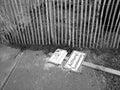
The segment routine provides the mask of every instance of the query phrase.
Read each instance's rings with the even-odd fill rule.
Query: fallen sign
[[[82,52],[77,51],[73,51],[71,55],[70,54],[70,58],[69,58],[67,63],[65,64],[64,68],[68,69],[72,71],[78,72],[79,70],[80,65],[81,67],[82,62],[82,60],[83,62],[86,56],[86,54]]]
[[[48,61],[50,63],[52,63],[58,65],[62,64],[62,63],[66,56],[68,52],[66,50],[58,49],[52,54],[52,55]]]
[[[70,57],[71,58],[67,58],[68,60],[68,61],[65,66],[65,68],[67,68],[73,71],[78,72],[79,67],[83,66],[81,65],[88,67],[99,70],[109,73],[120,76],[120,71],[109,68],[102,66],[98,65],[88,62],[84,61],[86,56],[86,54],[82,52],[77,51],[73,51]],[[78,57],[76,57],[77,54]]]
[[[67,51],[65,50],[58,49],[52,54],[51,55],[51,56],[49,60],[47,61],[57,65],[63,64],[62,63],[64,60],[65,58],[67,61],[65,65],[64,67],[63,65],[63,67],[72,71],[78,72],[78,70],[82,65],[88,67],[99,70],[109,73],[119,76],[120,76],[120,71],[113,69],[98,65],[88,62],[84,61],[87,54],[79,51],[73,51],[71,55],[69,56],[71,57],[66,57],[67,53]]]

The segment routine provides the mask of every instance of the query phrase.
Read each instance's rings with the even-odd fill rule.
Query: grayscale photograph
[[[120,90],[120,0],[0,0],[0,90]]]

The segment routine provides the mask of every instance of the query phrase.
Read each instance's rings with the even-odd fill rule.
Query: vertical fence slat
[[[50,17],[50,23],[51,31],[51,35],[53,43],[55,43],[54,36],[54,34],[53,24],[53,20],[52,7],[52,0],[49,0],[48,3],[49,3],[49,7]]]
[[[79,3],[80,5],[80,0],[77,0],[77,16],[76,21],[77,19],[76,23],[77,21],[76,26],[76,47],[79,47],[78,44],[79,39],[78,41],[78,36],[79,24],[78,26],[79,22],[79,11],[80,7]]]
[[[70,47],[71,43],[71,0],[69,0],[69,37],[68,44]]]
[[[60,10],[61,8],[61,43],[62,45],[64,40],[62,39],[64,39],[63,36],[64,35],[63,32],[63,25],[64,27],[63,18],[63,2],[65,1],[61,0],[60,5],[61,3],[60,7],[61,6]]]
[[[46,6],[46,12],[47,24],[47,31],[48,39],[48,43],[51,44],[50,31],[49,21],[49,17],[48,6],[48,0],[45,0]]]
[[[96,47],[97,49],[100,45],[99,46],[100,42],[100,38],[102,30],[102,24],[103,12],[105,8],[106,0],[104,0],[103,3],[103,5],[100,17],[100,22],[98,35],[97,39],[97,43]]]
[[[89,12],[88,21],[87,34],[86,47],[89,47],[89,44],[90,40],[89,42],[90,32],[90,25],[91,13],[91,9],[92,7],[90,3],[89,6]]]
[[[48,38],[49,38],[47,31],[48,31],[47,26],[47,19],[46,12],[47,14],[46,9],[46,4],[45,0],[41,1],[43,2],[42,5],[42,19],[44,23],[42,24],[44,27],[43,31],[44,29],[44,34],[45,40],[46,44],[45,42],[46,45],[50,43]]]
[[[69,31],[68,28],[68,11],[67,4],[67,0],[65,0],[65,44],[67,44],[68,32]]]
[[[83,0],[81,0],[81,12],[80,25],[80,31],[79,35],[80,33],[79,40],[79,47],[83,46],[82,45],[81,42],[82,44],[82,36],[81,38],[82,34],[82,29],[83,17]]]
[[[72,21],[73,19],[72,24],[73,22],[72,29],[72,47],[76,46],[75,45],[75,38],[74,40],[75,36],[75,10],[76,2],[75,1],[77,0],[73,0],[73,16],[71,17],[73,17]]]
[[[84,6],[85,9],[84,16],[85,14],[84,18],[85,16],[84,21],[84,25],[83,30],[84,28],[83,33],[83,40],[82,44],[83,42],[82,47],[85,47],[85,43],[86,33],[86,27],[87,15],[87,7],[88,3],[87,5],[88,1],[88,0],[83,1],[86,2],[84,4],[85,8]]]
[[[60,15],[59,4],[59,0],[57,0],[57,4],[56,2],[57,6],[57,33],[58,41],[58,45],[60,45]]]
[[[97,4],[97,0],[95,0],[94,3],[94,8],[93,12],[92,25],[91,33],[90,40],[90,48],[92,47],[93,41],[93,37],[95,36],[93,36],[95,32],[94,31],[94,26],[95,20],[95,16]]]
[[[57,39],[57,35],[56,28],[57,30],[56,25],[57,25],[56,22],[56,15],[57,11],[56,13],[55,1],[53,1],[53,6],[54,16],[53,14],[54,18],[53,17],[54,21],[54,34],[55,40],[55,44],[58,44]]]

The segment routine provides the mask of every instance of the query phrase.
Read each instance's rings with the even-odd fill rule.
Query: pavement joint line
[[[12,59],[18,59],[14,61],[16,61],[13,65],[10,71],[6,77],[3,82],[0,86],[0,90],[4,90],[4,88],[7,84],[8,81],[10,77],[14,72],[16,68],[16,67],[22,59],[23,58],[19,58],[23,55],[23,52],[19,51],[18,54]]]

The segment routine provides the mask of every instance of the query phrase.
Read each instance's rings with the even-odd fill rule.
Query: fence
[[[4,32],[4,37],[10,42],[8,43],[27,45],[67,45],[72,47],[93,48],[118,48],[120,45],[120,12],[119,8],[120,4],[120,0],[1,0],[0,11],[1,11],[0,16],[0,24],[2,25],[2,29],[5,33]]]

